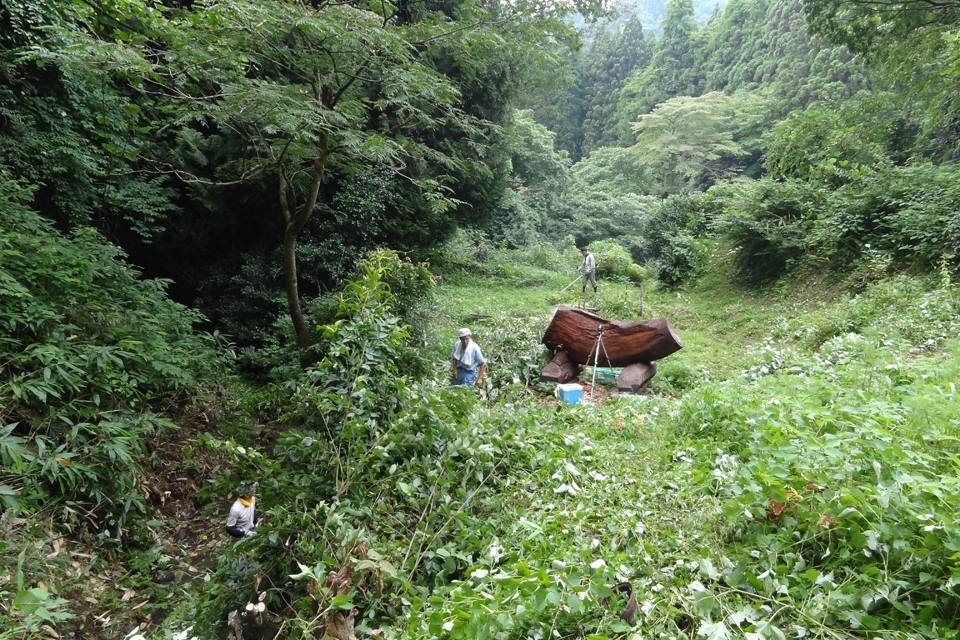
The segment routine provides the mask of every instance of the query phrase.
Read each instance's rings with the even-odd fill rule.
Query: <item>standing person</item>
[[[242,485],[239,491],[239,496],[230,509],[226,525],[226,532],[234,538],[243,538],[253,535],[256,524],[255,515],[255,507],[257,483],[250,485]]]
[[[593,255],[586,247],[582,247],[581,252],[583,259],[580,268],[582,283],[582,292],[585,293],[588,283],[592,284],[593,290],[596,294],[597,290],[596,269],[596,262]]]
[[[453,346],[451,354],[451,376],[453,380],[453,385],[470,386],[482,384],[486,368],[486,362],[478,344],[472,341],[472,334],[469,328],[462,328],[457,331],[458,340]]]

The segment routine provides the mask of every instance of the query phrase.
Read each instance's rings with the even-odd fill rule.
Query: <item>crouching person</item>
[[[243,538],[253,535],[257,522],[255,518],[255,509],[257,482],[250,485],[242,485],[239,491],[239,496],[234,502],[230,510],[226,524],[226,532],[234,538]]]

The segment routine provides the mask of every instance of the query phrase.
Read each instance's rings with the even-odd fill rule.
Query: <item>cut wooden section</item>
[[[580,366],[570,358],[569,354],[562,350],[556,352],[552,360],[542,369],[540,377],[542,381],[565,383],[579,376]]]
[[[652,362],[648,363],[637,363],[629,365],[623,368],[617,379],[618,390],[626,392],[636,392],[642,387],[647,384],[656,372],[656,364]]]
[[[581,365],[592,365],[604,367],[623,367],[637,363],[648,363],[665,357],[682,348],[683,344],[666,319],[655,319],[636,322],[610,321],[590,312],[561,304],[557,309],[542,339],[543,344],[555,351],[565,351],[573,361]],[[597,336],[602,329],[602,341],[597,351]]]

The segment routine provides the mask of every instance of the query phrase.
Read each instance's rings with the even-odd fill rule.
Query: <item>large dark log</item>
[[[656,374],[656,364],[652,362],[650,363],[637,363],[629,365],[623,368],[617,379],[618,390],[626,392],[636,392],[647,383]]]
[[[576,378],[579,374],[579,365],[570,358],[569,354],[562,350],[556,352],[552,360],[542,369],[540,377],[542,381],[565,383],[570,380]]]
[[[553,350],[565,350],[576,363],[605,367],[624,367],[633,363],[650,362],[663,358],[682,348],[683,344],[666,319],[655,319],[630,323],[616,320],[606,320],[595,314],[561,304],[557,309],[542,339],[543,344]],[[602,329],[601,342],[597,350],[597,336]]]

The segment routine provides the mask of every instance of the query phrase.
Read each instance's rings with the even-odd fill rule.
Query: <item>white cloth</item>
[[[457,367],[469,370],[474,370],[477,366],[486,363],[478,344],[471,340],[464,346],[463,341],[457,340],[453,346],[451,359],[457,362]]]
[[[585,274],[593,272],[596,270],[596,262],[593,254],[588,252],[584,257],[581,266],[581,273]]]
[[[243,505],[238,499],[234,502],[229,513],[226,525],[228,527],[235,527],[247,534],[253,529],[255,521],[255,497],[249,506]]]

